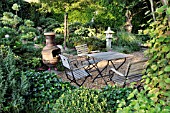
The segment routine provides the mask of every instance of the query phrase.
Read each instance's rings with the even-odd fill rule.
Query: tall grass
[[[141,40],[134,35],[134,34],[126,32],[122,31],[124,32],[120,31],[122,32],[117,32],[116,37],[117,38],[113,40],[113,45],[112,43],[113,49],[118,49],[119,51],[119,47],[121,51],[124,51],[125,49],[125,52],[129,52],[136,51],[140,50],[140,46]]]

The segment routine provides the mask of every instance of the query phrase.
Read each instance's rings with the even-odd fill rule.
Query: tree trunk
[[[155,15],[154,11],[153,0],[149,0],[150,2],[151,7],[151,11],[153,18],[154,21],[156,21]]]
[[[127,10],[125,16],[126,16],[126,20],[125,27],[126,31],[130,33],[132,32],[132,27],[133,27],[131,22],[132,20],[132,16],[131,11]]]
[[[66,45],[67,33],[67,25],[68,17],[68,13],[65,13],[64,18],[64,49],[66,49]]]

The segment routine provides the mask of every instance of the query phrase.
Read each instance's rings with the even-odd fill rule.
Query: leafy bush
[[[16,37],[17,33],[16,29],[14,29],[10,27],[4,26],[5,27],[0,27],[0,38],[5,38],[5,35],[9,35],[9,37],[13,37],[13,39],[15,35]]]
[[[85,113],[89,112],[96,113],[111,113],[115,112],[117,108],[119,103],[122,101],[126,101],[128,106],[129,103],[131,102],[126,100],[128,96],[132,91],[132,89],[128,88],[119,88],[108,86],[101,90],[81,88],[73,90],[63,94],[56,102],[56,103],[54,106],[54,112],[62,113],[65,112],[73,113],[71,112],[80,113]]]
[[[113,38],[113,46],[120,46],[130,49],[132,51],[136,51],[140,50],[140,45],[141,41],[134,35],[130,33],[126,32],[118,32],[116,35],[117,40],[114,40]]]
[[[24,20],[23,20],[16,15],[10,12],[5,12],[4,11],[3,16],[0,21],[3,23],[3,27],[0,28],[0,44],[6,46],[10,46],[10,47],[17,56],[19,59],[16,65],[19,68],[24,69],[33,68],[37,68],[44,64],[41,63],[41,48],[36,48],[34,47],[34,43],[35,43],[33,39],[38,35],[40,35],[40,33],[37,29],[32,26],[34,26],[34,22],[26,19]],[[16,18],[19,18],[17,21]]]
[[[95,37],[95,33],[94,29],[88,28],[83,27],[79,25],[74,32],[75,33],[70,34],[70,38],[67,41],[67,46],[71,48],[73,48],[77,45],[83,44],[87,44],[89,49],[89,51],[96,50],[103,50],[101,49],[106,48],[105,45],[105,40],[103,40],[97,37]]]
[[[47,17],[49,18],[41,18],[39,23],[40,23],[39,27],[40,25],[44,30],[44,32],[53,32],[56,28],[61,27],[59,22],[57,21],[53,18]]]
[[[3,18],[2,16],[1,20],[3,24],[13,28],[16,28],[18,24],[22,21],[22,19],[16,15],[12,14],[14,13],[8,12],[4,12],[3,14]]]
[[[107,108],[106,98],[100,98],[100,92],[96,90],[90,89],[80,88],[68,92],[64,94],[57,100],[56,99],[56,104],[54,106],[54,113],[59,112],[57,113],[62,113],[66,112],[73,113],[73,112],[78,113],[85,113],[94,112],[92,113],[99,112],[105,112],[105,108]]]
[[[102,94],[101,98],[105,98],[107,99],[106,103],[107,101],[107,106],[106,110],[107,108],[109,112],[114,112],[112,113],[116,112],[116,111],[118,107],[119,105],[120,107],[120,103],[124,106],[128,106],[130,103],[132,101],[127,99],[127,98],[129,95],[133,90],[130,88],[120,88],[111,86],[107,86],[103,89],[102,90]],[[132,97],[131,99],[133,99]]]
[[[29,86],[30,86],[28,81],[26,77],[23,75],[21,73],[18,69],[15,64],[16,64],[16,57],[12,51],[8,48],[4,46],[1,46],[0,49],[0,62],[1,60],[0,67],[0,103],[0,112],[8,112],[12,113],[17,112],[17,113],[21,112],[24,108],[24,105],[26,101],[25,97],[28,93]]]
[[[123,107],[121,105],[117,112],[125,113],[128,112],[136,112],[141,113],[139,112],[152,113],[169,113],[170,111],[170,90],[169,92],[170,86],[170,63],[169,65],[170,57],[170,37],[169,28],[167,20],[167,17],[162,15],[163,11],[166,11],[167,6],[163,6],[158,9],[157,10],[158,14],[160,14],[155,22],[151,23],[148,29],[143,32],[150,34],[149,35],[151,36],[151,40],[148,42],[149,48],[146,52],[149,58],[145,76],[143,77],[145,85],[144,86],[144,90],[143,90],[139,92],[136,90],[131,93],[128,98],[129,99],[136,97],[136,99],[132,101],[131,102],[129,106]]]
[[[142,40],[142,43],[145,43],[150,40],[150,36],[148,35],[140,34],[135,35],[138,37],[136,38],[140,38],[138,39]]]
[[[13,49],[17,44],[15,43],[19,43],[19,41],[17,37],[18,33],[17,33],[16,29],[10,27],[4,26],[5,27],[1,27],[0,30],[0,45],[9,46]]]
[[[78,22],[73,22],[75,23],[71,23],[69,26],[69,32],[71,33],[78,29],[82,27],[82,23]]]
[[[52,104],[55,103],[56,99],[57,99],[65,92],[69,90],[71,90],[75,88],[76,87],[71,86],[70,83],[66,82],[62,82],[62,80],[57,77],[55,73],[51,72],[37,72],[29,70],[24,73],[25,76],[28,77],[29,80],[31,85],[30,94],[31,102],[32,100],[34,104],[35,103],[40,104],[43,112],[47,112],[48,111],[52,108]]]

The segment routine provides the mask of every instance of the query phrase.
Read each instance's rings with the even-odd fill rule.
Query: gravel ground
[[[91,77],[89,77],[84,84],[83,87],[90,88],[100,89],[101,88],[105,86],[106,86],[106,85],[103,79],[101,78],[97,78],[93,83]],[[144,54],[143,51],[138,51],[140,52],[135,52],[130,55],[134,55],[133,56],[132,58],[128,58],[126,62],[119,70],[120,71],[123,73],[126,69],[126,67],[128,63],[128,62],[140,60],[140,59],[144,58]],[[69,81],[66,77],[64,73],[65,72],[62,72],[58,74],[57,75],[62,78],[63,81]],[[106,65],[107,61],[103,61],[98,63],[98,67],[101,69]],[[118,61],[114,61],[114,62],[116,65],[120,63],[122,60],[116,60]],[[97,72],[92,72],[93,78],[97,75]],[[113,82],[107,82],[108,84],[113,85],[114,85]],[[70,84],[74,85],[76,84],[72,83]],[[107,79],[106,77],[105,79]]]

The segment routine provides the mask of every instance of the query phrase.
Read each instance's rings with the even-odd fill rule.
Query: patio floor
[[[106,86],[104,80],[101,78],[96,79],[93,83],[92,81],[93,80],[89,77],[83,85],[83,87],[90,88],[100,89],[101,88],[105,86]],[[140,52],[135,52],[131,54],[135,57],[131,58],[128,58],[126,62],[119,70],[120,71],[123,73],[124,70],[126,70],[126,65],[127,67],[128,62],[132,61],[136,61],[141,59],[144,58],[144,54],[143,51],[138,51]],[[69,81],[66,77],[64,73],[65,72],[59,72],[61,73],[57,73],[58,77],[62,78],[63,81]],[[107,61],[101,61],[103,62],[99,62],[98,65],[101,70],[105,65],[106,65]],[[97,74],[97,72],[92,72],[93,77],[95,77]],[[122,61],[120,60],[118,60],[114,63],[116,64]],[[113,82],[108,82],[108,84],[113,85],[114,85]],[[74,85],[76,84],[72,83],[70,84]],[[107,78],[106,79],[107,81]]]

